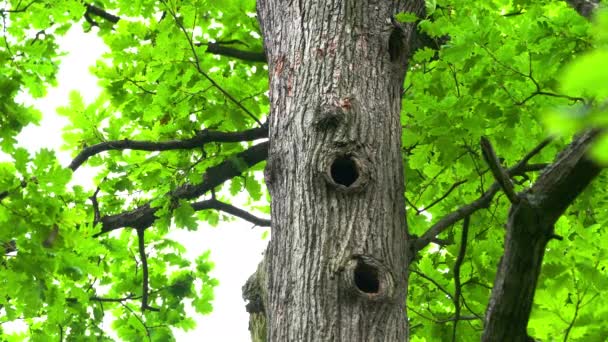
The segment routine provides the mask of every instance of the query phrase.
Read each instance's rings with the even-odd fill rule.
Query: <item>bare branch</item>
[[[270,220],[268,219],[260,218],[242,209],[236,207],[230,204],[222,202],[213,198],[212,199],[196,202],[191,204],[192,208],[196,211],[208,209],[213,209],[225,212],[250,222],[257,226],[270,226]]]
[[[466,216],[464,219],[459,252],[457,258],[455,262],[453,271],[454,273],[454,277],[455,289],[453,299],[455,309],[453,329],[452,341],[456,341],[457,324],[460,317],[461,308],[460,307],[460,299],[462,290],[460,278],[460,270],[466,254],[467,243],[469,226],[470,222],[470,216]]]
[[[567,3],[573,8],[582,16],[588,19],[590,19],[592,15],[595,10],[599,5],[599,0],[566,0]]]
[[[418,202],[426,190],[432,185],[435,180],[447,170],[449,169],[449,165],[447,165],[444,167],[431,178],[425,185],[420,188],[418,197],[415,202]],[[455,158],[452,162],[453,163],[454,163],[467,154],[467,152],[464,152]]]
[[[511,203],[517,203],[519,200],[516,193],[515,193],[513,185],[508,174],[500,164],[500,162],[490,142],[487,138],[482,136],[480,140],[482,154],[492,173],[494,177]]]
[[[476,200],[453,211],[442,218],[432,226],[419,238],[413,240],[412,244],[413,252],[412,256],[415,256],[415,253],[428,245],[433,239],[450,226],[455,223],[478,210],[489,206],[494,196],[500,189],[499,183],[494,182],[491,187]],[[528,164],[529,160],[536,155],[545,147],[550,143],[551,139],[545,139],[532,150],[514,166],[507,171],[510,177],[523,174],[526,172],[537,171],[547,166],[542,164]]]
[[[575,310],[573,316],[566,329],[564,333],[564,341],[568,341],[568,337],[578,317],[580,308],[581,308],[581,304],[583,299],[580,294],[580,293],[577,287],[576,298],[577,296],[577,298],[575,306]]]
[[[445,294],[448,298],[453,299],[453,295],[437,282],[434,279],[419,271],[411,268],[411,272],[425,279],[435,285],[439,290]]]
[[[183,140],[174,140],[161,142],[128,140],[129,139],[105,142],[87,147],[80,152],[69,165],[69,168],[75,171],[90,157],[105,151],[114,150],[123,150],[127,149],[147,151],[160,151],[201,148],[204,144],[212,142],[235,142],[250,141],[267,137],[268,133],[267,125],[260,127],[238,132],[225,132],[206,130],[198,132],[194,137]]]
[[[87,4],[86,9],[85,16],[88,16],[90,19],[90,15],[94,15],[102,18],[114,24],[116,24],[120,19],[120,17],[114,15],[108,12],[101,8],[91,4]]]
[[[122,302],[120,302],[118,303],[122,306],[132,314],[141,324],[144,328],[146,332],[147,340],[151,342],[152,340],[150,334],[150,329],[145,323],[142,318],[138,315],[127,305]]]
[[[259,52],[245,51],[225,46],[224,44],[215,42],[217,43],[209,43],[203,44],[207,46],[206,52],[227,57],[231,57],[245,61],[252,62],[257,62],[266,63],[266,57],[264,52]],[[204,45],[201,43],[196,43],[197,46]]]
[[[115,303],[121,303],[130,300],[134,300],[139,299],[142,297],[140,296],[129,295],[129,296],[117,298],[109,298],[93,296],[88,299],[89,301]],[[78,298],[66,298],[67,303],[68,302],[78,302]]]
[[[27,182],[23,180],[18,187],[17,187],[13,189],[7,190],[0,192],[0,202],[7,197],[10,193],[12,191],[19,189],[19,187],[24,188],[27,186]]]
[[[217,165],[207,169],[203,178],[203,182],[199,184],[186,184],[178,188],[168,195],[176,199],[194,199],[213,189],[227,180],[231,179],[239,175],[244,171],[242,166],[251,167],[266,159],[268,152],[268,142],[264,142],[259,144],[255,145],[231,158]],[[152,208],[148,203],[135,209],[114,215],[105,216],[101,218],[102,226],[102,231],[94,236],[98,236],[113,230],[125,227],[140,228],[144,229],[151,226],[156,219],[155,214],[159,208]]]
[[[37,2],[37,0],[33,0],[23,7],[12,10],[10,10],[0,9],[0,14],[7,13],[17,13],[24,12],[28,10],[30,6]],[[19,6],[18,4],[17,6]]]
[[[100,216],[99,206],[97,198],[97,196],[100,190],[100,189],[99,185],[93,195],[89,198],[91,200],[93,208],[94,214],[94,219],[93,223],[96,224],[99,222],[101,215]]]
[[[147,256],[145,250],[145,240],[144,242],[145,234],[145,229],[137,229],[138,243],[138,249],[140,258],[142,265],[142,295],[141,310],[142,312],[146,310],[153,311],[159,311],[159,308],[154,308],[148,305],[149,285],[149,273],[148,269]]]
[[[462,180],[452,184],[452,185],[445,194],[440,197],[424,208],[419,210],[416,210],[418,215],[419,214],[431,208],[435,205],[449,196],[450,193],[459,186],[467,182],[467,180]]]
[[[416,310],[412,309],[409,305],[408,310],[413,312],[419,316],[427,320],[440,324],[448,323],[453,321],[457,318],[453,317],[452,317],[444,319],[437,319],[424,315]],[[458,319],[464,321],[473,320],[479,320],[479,318],[475,316],[462,316]]]
[[[438,323],[445,323],[453,321],[454,321],[455,324],[458,321],[463,321],[480,320],[480,318],[479,317],[475,315],[470,315],[472,316],[464,316],[454,317],[436,321]]]

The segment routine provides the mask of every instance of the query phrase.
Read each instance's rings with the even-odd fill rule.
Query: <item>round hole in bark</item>
[[[360,291],[370,294],[374,294],[378,292],[380,288],[380,283],[378,269],[359,260],[356,267],[354,271],[354,280],[355,284]]]
[[[356,163],[350,156],[344,155],[342,156],[338,156],[333,162],[330,169],[332,180],[336,183],[348,187],[354,183],[359,177],[359,172]]]

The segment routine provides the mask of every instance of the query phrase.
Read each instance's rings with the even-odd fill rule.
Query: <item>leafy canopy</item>
[[[265,156],[254,156],[256,140],[265,137],[264,117],[269,113],[267,75],[254,1],[122,1],[100,0],[88,5],[76,0],[11,1],[3,1],[0,53],[0,147],[6,156],[0,164],[0,240],[5,252],[0,261],[0,323],[22,321],[30,328],[24,332],[2,335],[7,341],[81,340],[83,336],[98,340],[111,340],[101,323],[110,316],[114,333],[123,340],[173,340],[172,328],[193,329],[196,320],[185,311],[189,306],[202,315],[212,311],[213,288],[219,283],[208,274],[213,267],[208,251],[192,262],[184,256],[185,248],[166,236],[170,229],[206,230],[204,223],[216,225],[230,214],[256,220],[230,204],[239,193],[247,193],[246,208],[268,214],[268,197],[260,174]],[[438,0],[427,2],[427,18],[416,18],[404,12],[396,17],[403,22],[418,21],[419,30],[435,42],[414,52],[405,84],[402,115],[404,160],[406,167],[409,229],[420,235],[443,216],[479,198],[494,180],[482,160],[477,141],[488,135],[506,165],[513,165],[550,132],[562,134],[561,141],[546,148],[534,161],[549,162],[573,133],[584,127],[606,125],[608,15],[600,14],[594,26],[561,1],[496,0],[479,2]],[[559,221],[555,231],[565,239],[549,245],[529,327],[531,335],[544,340],[565,339],[585,341],[608,334],[604,321],[608,304],[601,292],[607,285],[606,261],[607,185],[605,174]],[[16,136],[25,125],[39,123],[42,113],[23,102],[23,97],[43,97],[48,87],[57,85],[56,75],[63,53],[56,40],[72,28],[100,36],[110,49],[92,69],[104,91],[95,101],[86,104],[77,90],[57,112],[71,122],[64,130],[65,147],[76,157],[96,146],[105,146],[77,163],[62,165],[52,150],[29,151],[17,146]],[[408,305],[413,341],[449,340],[454,309],[454,267],[459,248],[460,228],[455,226],[445,230],[434,244],[420,252],[412,267]],[[463,341],[478,337],[502,247],[508,201],[498,193],[488,207],[472,216],[467,253],[460,267],[462,306],[459,333]],[[98,167],[92,188],[76,186],[69,182],[82,164]],[[593,153],[600,161],[608,161],[607,136],[598,143]],[[519,190],[531,185],[537,174],[531,173],[519,178]],[[242,138],[220,134],[241,131],[252,133]]]

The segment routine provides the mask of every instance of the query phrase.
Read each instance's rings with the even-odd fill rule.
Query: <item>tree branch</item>
[[[0,202],[7,197],[10,193],[12,191],[19,189],[19,187],[24,188],[27,186],[27,182],[23,180],[22,180],[19,186],[13,189],[11,189],[0,192]]]
[[[195,45],[206,45],[207,47],[206,52],[218,55],[239,59],[244,61],[253,62],[257,62],[266,63],[266,57],[264,52],[259,52],[245,51],[225,46],[224,44],[216,42],[217,43],[210,43],[202,44],[204,43],[198,43]]]
[[[582,16],[588,19],[590,19],[594,11],[599,5],[599,0],[566,0],[566,2]]]
[[[138,249],[142,266],[142,292],[141,311],[144,312],[145,310],[154,311],[159,311],[159,308],[154,308],[148,305],[149,285],[149,273],[148,269],[147,256],[145,250],[145,229],[137,229],[138,243]]]
[[[453,271],[454,275],[455,290],[454,292],[453,301],[455,309],[454,318],[452,340],[454,342],[456,341],[457,324],[459,320],[461,311],[460,304],[460,300],[462,288],[460,278],[460,270],[466,254],[467,243],[469,226],[470,222],[470,216],[466,216],[464,219],[459,252],[457,258],[455,262]]]
[[[412,309],[410,306],[406,306],[408,310],[413,312],[419,316],[425,319],[438,324],[443,324],[451,322],[455,320],[457,318],[453,317],[452,317],[444,319],[436,319],[422,314],[416,310]],[[462,316],[458,319],[463,321],[467,320],[478,320],[479,318],[475,316]]]
[[[423,212],[428,210],[449,196],[450,193],[459,186],[467,182],[467,180],[463,180],[456,182],[450,187],[446,193],[437,199],[435,200],[427,206],[420,210],[416,209],[417,213],[417,215]]]
[[[413,251],[412,258],[420,250],[426,247],[433,239],[450,226],[458,221],[480,209],[488,207],[494,196],[500,189],[500,186],[496,181],[492,186],[476,200],[453,211],[442,218],[432,226],[420,237],[412,241],[412,247]],[[545,139],[531,151],[514,166],[506,171],[510,177],[523,174],[526,172],[541,170],[547,166],[544,164],[528,164],[529,160],[536,155],[551,142],[551,139]]]
[[[264,52],[250,51],[246,51],[228,47],[220,42],[211,42],[207,43],[196,43],[195,46],[199,46],[206,45],[207,47],[206,52],[213,54],[234,58],[249,62],[253,62],[266,63],[266,57]],[[99,26],[97,22],[92,19],[91,15],[100,17],[114,24],[116,24],[121,18],[108,12],[101,8],[91,4],[86,5],[86,11],[84,15],[86,21],[93,26]],[[18,10],[19,13],[26,9]],[[7,12],[18,12],[16,11],[4,11]],[[32,1],[33,4],[36,1]],[[2,13],[1,9],[0,13]]]
[[[17,13],[24,12],[28,10],[30,6],[37,2],[37,0],[33,0],[31,1],[23,7],[12,10],[0,9],[0,14],[7,13]]]
[[[174,140],[161,142],[128,140],[128,139],[104,142],[87,147],[80,152],[73,160],[68,167],[74,171],[80,167],[88,158],[105,151],[114,150],[123,150],[127,149],[147,151],[159,151],[201,148],[205,143],[216,142],[235,142],[250,141],[267,137],[268,135],[268,129],[267,124],[263,126],[239,132],[225,132],[206,130],[198,132],[194,137],[183,140]]]
[[[511,203],[517,203],[519,200],[516,193],[515,193],[513,185],[508,174],[500,164],[500,162],[490,142],[487,138],[482,136],[480,142],[481,146],[482,154],[492,173],[494,177]]]
[[[442,292],[449,298],[453,300],[453,295],[446,289],[440,284],[432,278],[421,272],[417,270],[413,269],[412,268],[411,272],[425,279],[433,284]]]
[[[593,179],[599,175],[601,167],[585,157],[589,147],[600,133],[599,128],[586,131],[574,139],[572,143],[557,156],[555,162],[545,169],[531,188],[520,195],[520,202],[511,206],[506,229],[505,246],[486,313],[485,326],[482,341],[499,341],[504,340],[525,341],[530,339],[527,333],[527,327],[546,246],[549,240],[554,237],[554,224],[567,208]]]
[[[145,323],[143,319],[138,315],[127,305],[122,302],[119,302],[119,304],[132,314],[140,323],[142,325],[146,332],[147,340],[151,342],[152,340],[150,334],[150,329]]]
[[[97,198],[97,196],[100,190],[100,189],[99,185],[96,190],[92,196],[88,198],[91,200],[93,208],[94,214],[94,219],[93,223],[96,224],[99,222],[101,215],[100,216],[99,206]]]
[[[268,142],[264,142],[253,146],[246,150],[230,158],[215,166],[208,168],[203,177],[203,182],[199,184],[186,184],[176,189],[168,195],[176,199],[193,199],[200,196],[228,180],[239,175],[244,171],[244,167],[249,168],[266,159],[268,152]],[[102,229],[96,236],[121,228],[126,227],[139,228],[144,229],[152,225],[156,219],[155,214],[159,208],[152,208],[149,203],[135,209],[118,214],[101,217]]]
[[[131,300],[135,300],[141,298],[140,296],[129,295],[129,296],[118,298],[109,298],[93,296],[88,298],[89,301],[113,303],[121,303],[125,301]],[[78,298],[66,298],[67,303],[68,302],[78,302]]]
[[[222,87],[201,68],[200,62],[197,52],[196,54],[195,44],[192,39],[192,36],[188,34],[186,29],[177,15],[164,0],[160,1],[166,6],[168,13],[173,17],[174,21],[183,33],[190,47],[193,56],[194,62],[197,72],[205,78],[217,89],[246,114],[262,127],[262,124],[257,117],[238,101],[228,92]]]
[[[114,24],[116,24],[120,19],[120,17],[114,15],[108,12],[101,8],[91,4],[87,4],[86,9],[85,16],[89,16],[89,19],[91,14],[102,18]]]
[[[270,226],[271,221],[268,219],[260,218],[242,209],[236,207],[230,204],[222,202],[212,198],[212,199],[196,202],[191,204],[191,207],[196,211],[208,209],[213,209],[225,212],[250,222],[257,226],[267,227]]]

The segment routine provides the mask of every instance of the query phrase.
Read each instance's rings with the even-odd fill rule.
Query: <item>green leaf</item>
[[[608,77],[608,66],[606,66],[606,60],[608,60],[608,50],[598,50],[586,54],[578,58],[565,69],[561,77],[562,91],[571,96],[577,96],[597,98],[603,98],[608,97],[608,85],[605,81]]]
[[[425,13],[427,17],[430,17],[435,11],[437,7],[437,1],[435,0],[425,0]]]
[[[590,152],[592,157],[598,162],[604,165],[608,165],[608,134],[603,133],[599,138],[594,144]]]
[[[198,229],[198,223],[195,217],[195,212],[191,205],[186,201],[183,200],[179,202],[179,206],[174,210],[174,217],[175,223],[178,227],[187,229],[191,231]]]
[[[414,13],[410,12],[400,12],[395,15],[395,19],[399,22],[404,23],[410,23],[418,21],[419,19]]]

